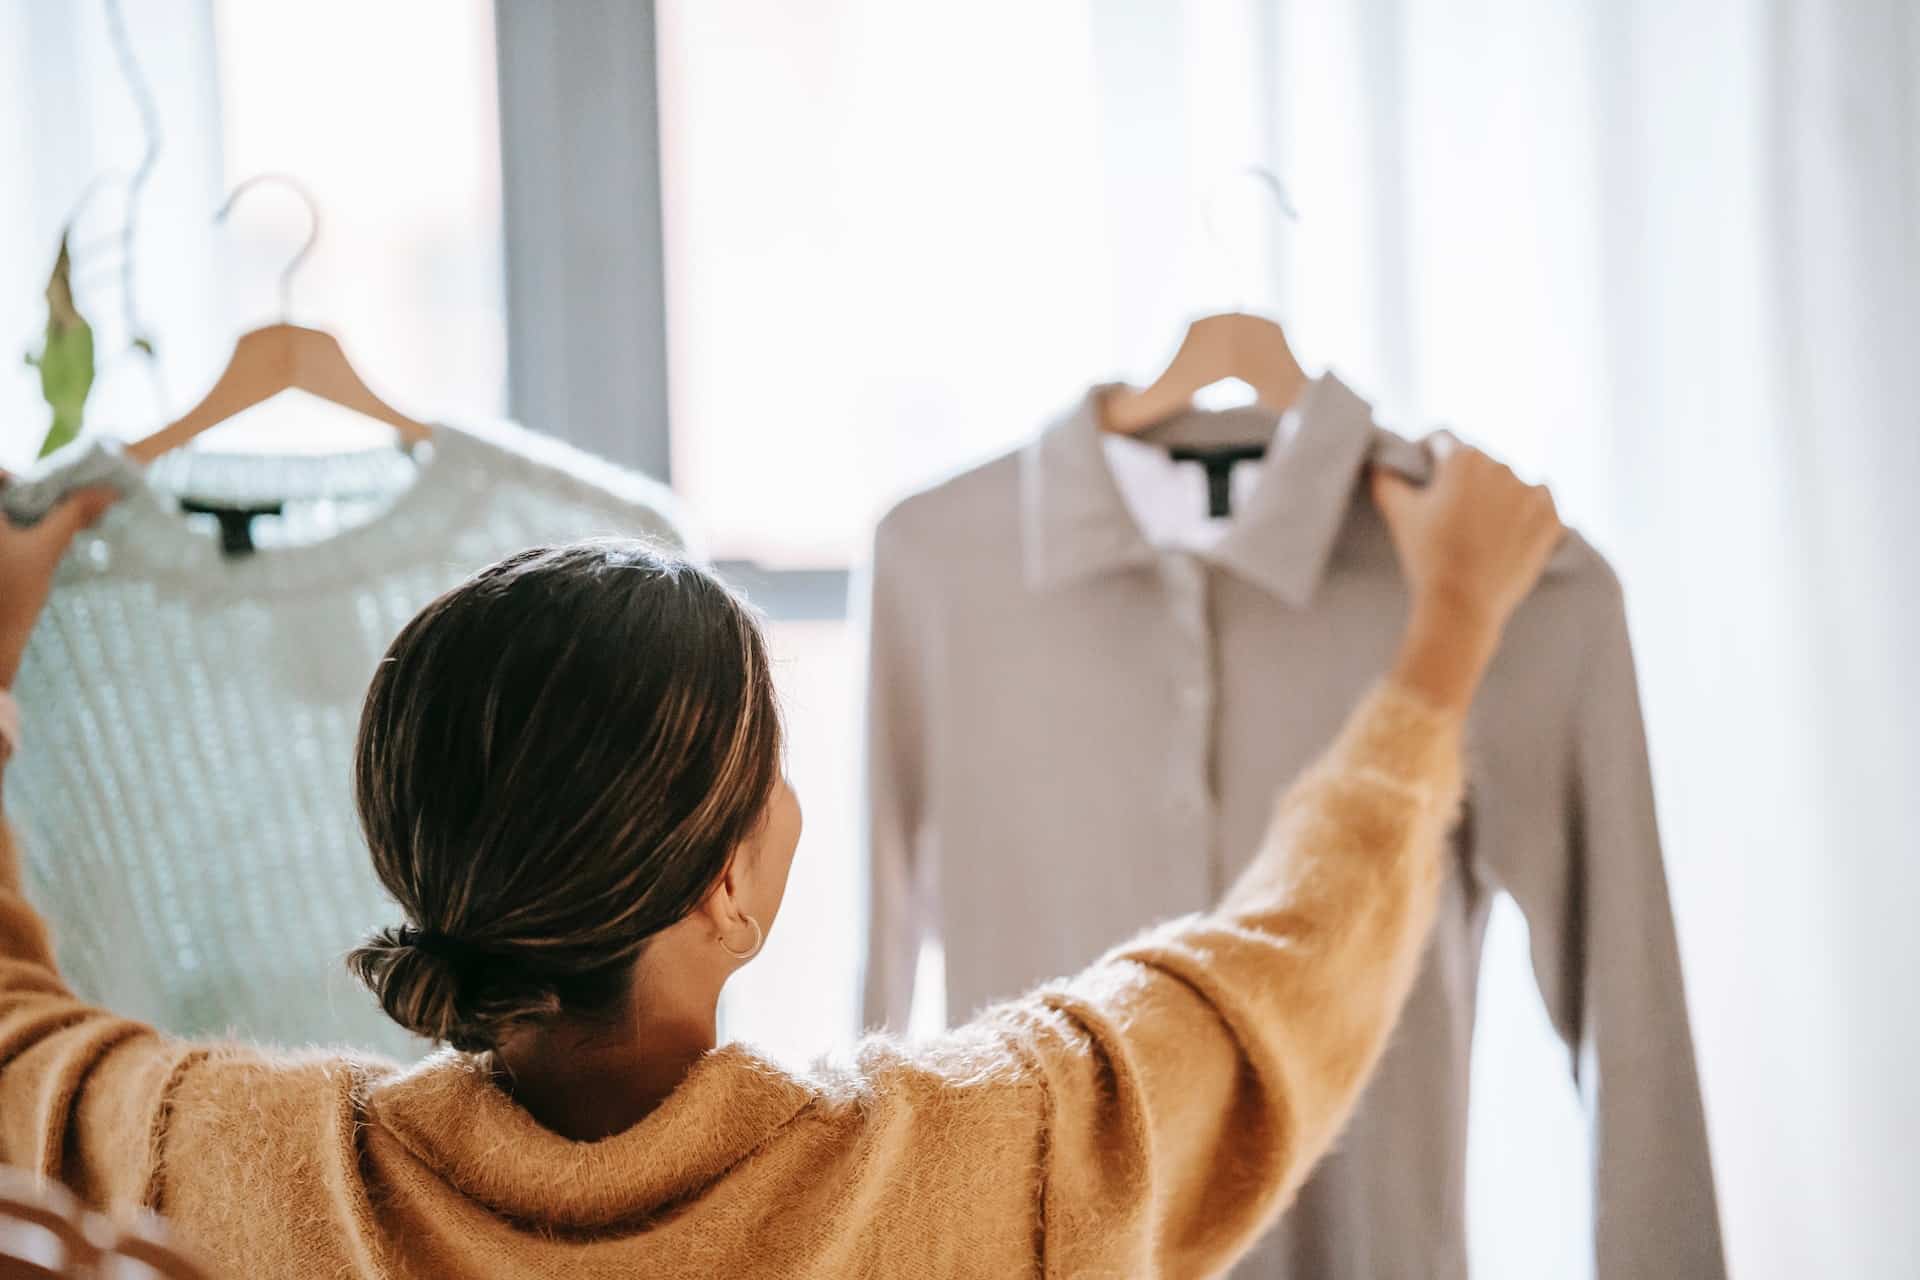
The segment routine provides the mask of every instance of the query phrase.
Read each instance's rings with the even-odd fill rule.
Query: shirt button
[[[1208,703],[1208,689],[1203,685],[1195,683],[1184,686],[1180,692],[1180,699],[1183,706],[1190,710],[1197,711],[1204,710]]]

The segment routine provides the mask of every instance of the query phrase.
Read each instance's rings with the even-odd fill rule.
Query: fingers
[[[1527,484],[1506,464],[1477,448],[1462,441],[1449,431],[1441,430],[1427,437],[1427,444],[1437,460],[1436,478],[1446,476],[1475,479],[1482,487],[1489,485],[1539,494],[1550,498],[1544,486]]]
[[[1561,541],[1566,530],[1550,490],[1545,485],[1531,486],[1537,505],[1536,518],[1541,537],[1549,551]]]
[[[97,522],[118,496],[112,488],[97,487],[78,490],[66,496],[42,519],[25,531],[25,536],[38,553],[49,562],[59,560],[77,533]]]
[[[1499,464],[1487,454],[1464,441],[1450,430],[1442,429],[1429,434],[1422,443],[1434,461],[1433,481],[1457,483],[1462,477],[1479,474]]]
[[[81,530],[93,527],[119,497],[118,491],[103,486],[80,489],[63,500],[55,512],[64,520],[73,522],[68,536]]]
[[[1497,500],[1510,506],[1517,518],[1513,527],[1522,533],[1545,527],[1561,529],[1559,515],[1551,493],[1545,485],[1527,484],[1507,464],[1464,442],[1449,431],[1440,430],[1427,437],[1427,444],[1437,461],[1431,490],[1470,491],[1478,502]]]
[[[1395,523],[1409,504],[1414,501],[1417,494],[1417,486],[1400,474],[1385,467],[1376,466],[1371,469],[1370,480],[1371,493],[1375,504],[1390,524]]]
[[[1549,488],[1544,485],[1535,485],[1530,487],[1538,502],[1542,519],[1555,525],[1560,523],[1556,502]]]

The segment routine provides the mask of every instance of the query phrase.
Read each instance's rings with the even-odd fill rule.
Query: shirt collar
[[[1212,515],[1211,478],[1197,463],[1176,461],[1167,449],[1129,435],[1103,431],[1099,440],[1117,487],[1133,519],[1151,545],[1164,550],[1200,551],[1214,548],[1234,526],[1230,515]],[[1231,510],[1244,510],[1263,473],[1264,459],[1244,459],[1232,463],[1227,483]],[[1276,457],[1295,416],[1290,412],[1265,446]],[[1249,434],[1249,442],[1263,433],[1264,422],[1256,422]]]
[[[1309,603],[1324,572],[1362,468],[1378,436],[1397,440],[1374,428],[1370,406],[1330,373],[1311,380],[1294,408],[1298,422],[1263,468],[1262,477],[1220,542],[1196,554],[1297,608]],[[1076,409],[1052,425],[1022,451],[1020,472],[1024,554],[1028,580],[1036,589],[1051,590],[1104,573],[1152,563],[1156,554],[1127,507],[1099,440],[1098,403],[1109,387],[1094,387]]]

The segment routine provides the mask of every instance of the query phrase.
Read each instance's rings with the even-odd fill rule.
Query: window
[[[1110,365],[1111,310],[1088,8],[1003,1],[933,10],[841,0],[803,6],[747,0],[658,5],[658,53],[672,476],[716,554],[770,610],[808,824],[783,921],[768,945],[775,962],[751,967],[735,982],[728,1029],[794,1059],[844,1045],[858,1024],[857,979],[863,944],[857,812],[859,652],[845,617],[845,581],[885,504],[920,484],[1016,445]],[[983,92],[976,72],[994,64],[992,92]]]
[[[338,332],[359,368],[377,389],[417,417],[500,417],[506,409],[506,342],[496,90],[491,6],[471,0],[434,0],[397,6],[369,0],[328,4],[324,20],[290,21],[281,10],[237,0],[219,0],[215,7],[224,161],[229,182],[267,171],[298,175],[322,211],[321,235],[294,283],[292,319],[324,323]],[[227,310],[236,325],[273,319],[275,275],[301,241],[305,215],[296,199],[263,186],[235,211],[226,234],[235,262],[225,273]]]
[[[183,412],[214,382],[240,332],[279,317],[278,280],[310,229],[299,196],[280,183],[261,183],[216,224],[223,195],[255,173],[289,173],[312,195],[321,216],[318,242],[292,281],[289,318],[334,330],[376,391],[419,418],[501,415],[506,407],[504,294],[491,6],[474,0],[433,0],[401,7],[351,0],[294,19],[283,9],[228,0],[30,6],[19,38],[0,42],[0,97],[29,128],[9,132],[12,172],[33,172],[37,181],[0,185],[0,322],[6,335],[0,377],[0,460],[17,467],[32,459],[48,419],[35,372],[20,362],[19,351],[37,347],[46,312],[41,297],[61,228],[93,182],[73,237],[77,302],[94,327],[100,372],[86,410],[88,427],[134,437]],[[291,393],[208,436],[210,447],[331,449],[370,429],[354,418]],[[144,129],[113,35],[121,20],[126,50],[150,96],[161,146],[138,205],[132,272],[140,327],[159,353],[152,363],[130,353],[119,242],[126,182],[142,154]]]

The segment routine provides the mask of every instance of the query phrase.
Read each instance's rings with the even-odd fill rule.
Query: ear
[[[740,904],[743,887],[740,880],[741,866],[740,854],[737,850],[735,856],[729,859],[726,868],[696,910],[719,932],[728,933],[743,926],[745,914]]]

